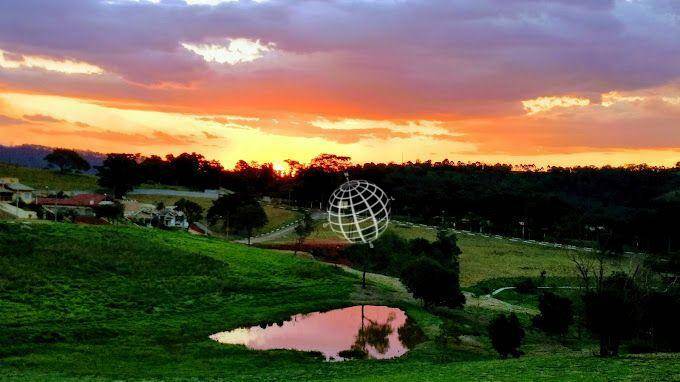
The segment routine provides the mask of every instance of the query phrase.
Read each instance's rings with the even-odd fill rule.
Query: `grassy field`
[[[529,329],[524,349],[527,355],[518,360],[497,360],[485,335],[485,326],[495,312],[480,308],[426,312],[387,278],[370,274],[368,290],[358,288],[358,276],[339,268],[282,252],[264,250],[183,233],[124,226],[81,226],[57,223],[0,223],[0,380],[90,380],[163,379],[282,380],[387,380],[391,381],[436,380],[556,380],[643,381],[678,380],[678,355],[623,356],[613,360],[604,360],[591,356],[592,344],[589,340],[553,339]],[[387,361],[324,362],[310,354],[290,351],[250,351],[243,347],[218,344],[208,339],[209,334],[240,326],[275,321],[296,313],[335,308],[359,303],[377,303],[401,307],[424,329],[430,340],[416,347],[403,358]],[[477,345],[446,340],[451,333],[477,337]],[[531,318],[521,314],[523,324]]]
[[[459,246],[463,252],[461,256],[461,286],[469,287],[489,278],[520,277],[538,277],[542,271],[546,271],[547,277],[558,276],[576,276],[574,265],[571,258],[576,251],[560,248],[550,247],[510,240],[503,238],[493,238],[459,233],[457,237]],[[390,229],[405,238],[411,239],[419,237],[434,240],[436,236],[436,230],[419,227],[408,227],[391,223]],[[326,242],[339,240],[337,236],[322,224],[317,224],[315,232],[311,235],[308,241]],[[613,270],[633,268],[637,261],[629,258],[621,262],[609,262],[609,268]],[[279,242],[292,242],[294,237],[288,236],[279,240]]]
[[[20,182],[39,190],[44,190],[47,188],[54,191],[81,190],[95,190],[99,188],[97,184],[97,178],[91,175],[69,174],[61,174],[57,171],[52,170],[23,167],[4,163],[0,163],[0,177],[14,177],[19,178]]]

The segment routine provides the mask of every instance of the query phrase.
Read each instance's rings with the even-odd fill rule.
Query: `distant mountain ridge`
[[[38,168],[44,168],[48,167],[48,163],[43,159],[47,154],[51,153],[54,148],[45,146],[23,144],[25,145],[12,146],[0,145],[0,162],[8,163],[27,167]],[[88,172],[94,172],[94,166],[101,165],[106,156],[105,154],[91,151],[80,150],[76,150],[93,168]]]

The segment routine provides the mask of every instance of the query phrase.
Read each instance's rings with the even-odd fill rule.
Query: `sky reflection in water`
[[[422,331],[410,321],[403,310],[382,306],[355,306],[323,312],[316,312],[308,314],[300,314],[293,316],[287,321],[262,327],[239,328],[229,331],[212,334],[210,338],[223,344],[240,344],[256,350],[289,349],[304,351],[319,351],[329,360],[345,359],[350,350],[354,355],[364,353],[368,358],[379,359],[395,358],[403,355],[412,347],[423,340]]]

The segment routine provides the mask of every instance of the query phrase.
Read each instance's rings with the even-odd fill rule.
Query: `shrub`
[[[341,351],[338,353],[339,357],[346,359],[365,359],[368,357],[368,353],[364,350],[359,348],[352,348],[350,349]]]
[[[537,288],[533,280],[529,278],[526,278],[522,280],[515,284],[516,290],[518,293],[525,294],[532,294],[536,292]]]
[[[573,322],[573,314],[572,301],[568,298],[559,296],[550,292],[544,292],[539,298],[539,309],[541,313],[533,319],[533,325],[547,333],[554,334],[565,334],[570,326]]]
[[[409,291],[413,294],[415,298],[422,299],[426,307],[435,305],[439,305],[451,307],[460,307],[465,303],[465,298],[460,290],[458,273],[443,266],[438,262],[430,258],[425,257],[421,257],[407,264],[402,271],[400,279]]]
[[[670,351],[675,352],[680,351],[680,331],[677,324],[680,323],[680,296],[667,293],[654,292],[645,297],[643,301],[642,316],[642,330],[649,335],[650,345],[657,351]]]
[[[516,358],[521,355],[519,348],[525,336],[525,332],[515,314],[511,313],[509,317],[504,314],[499,315],[490,323],[488,330],[494,349],[500,354],[502,358],[507,358],[508,354]]]
[[[124,206],[120,203],[116,202],[112,204],[107,204],[99,205],[94,208],[95,215],[100,218],[104,218],[112,220],[121,220],[124,215]]]

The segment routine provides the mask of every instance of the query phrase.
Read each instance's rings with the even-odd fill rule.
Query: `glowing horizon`
[[[351,156],[354,162],[451,161],[548,165],[621,165],[638,163],[671,166],[680,161],[680,41],[669,37],[680,35],[679,10],[654,0],[630,1],[620,0],[567,2],[555,0],[537,3],[458,0],[425,5],[415,1],[393,2],[356,1],[350,9],[341,1],[307,4],[291,1],[192,1],[94,0],[64,3],[48,12],[32,2],[8,1],[0,4],[0,145],[38,144],[96,151],[163,155],[195,151],[229,166],[241,159],[284,166],[286,158],[306,162],[322,152]]]

